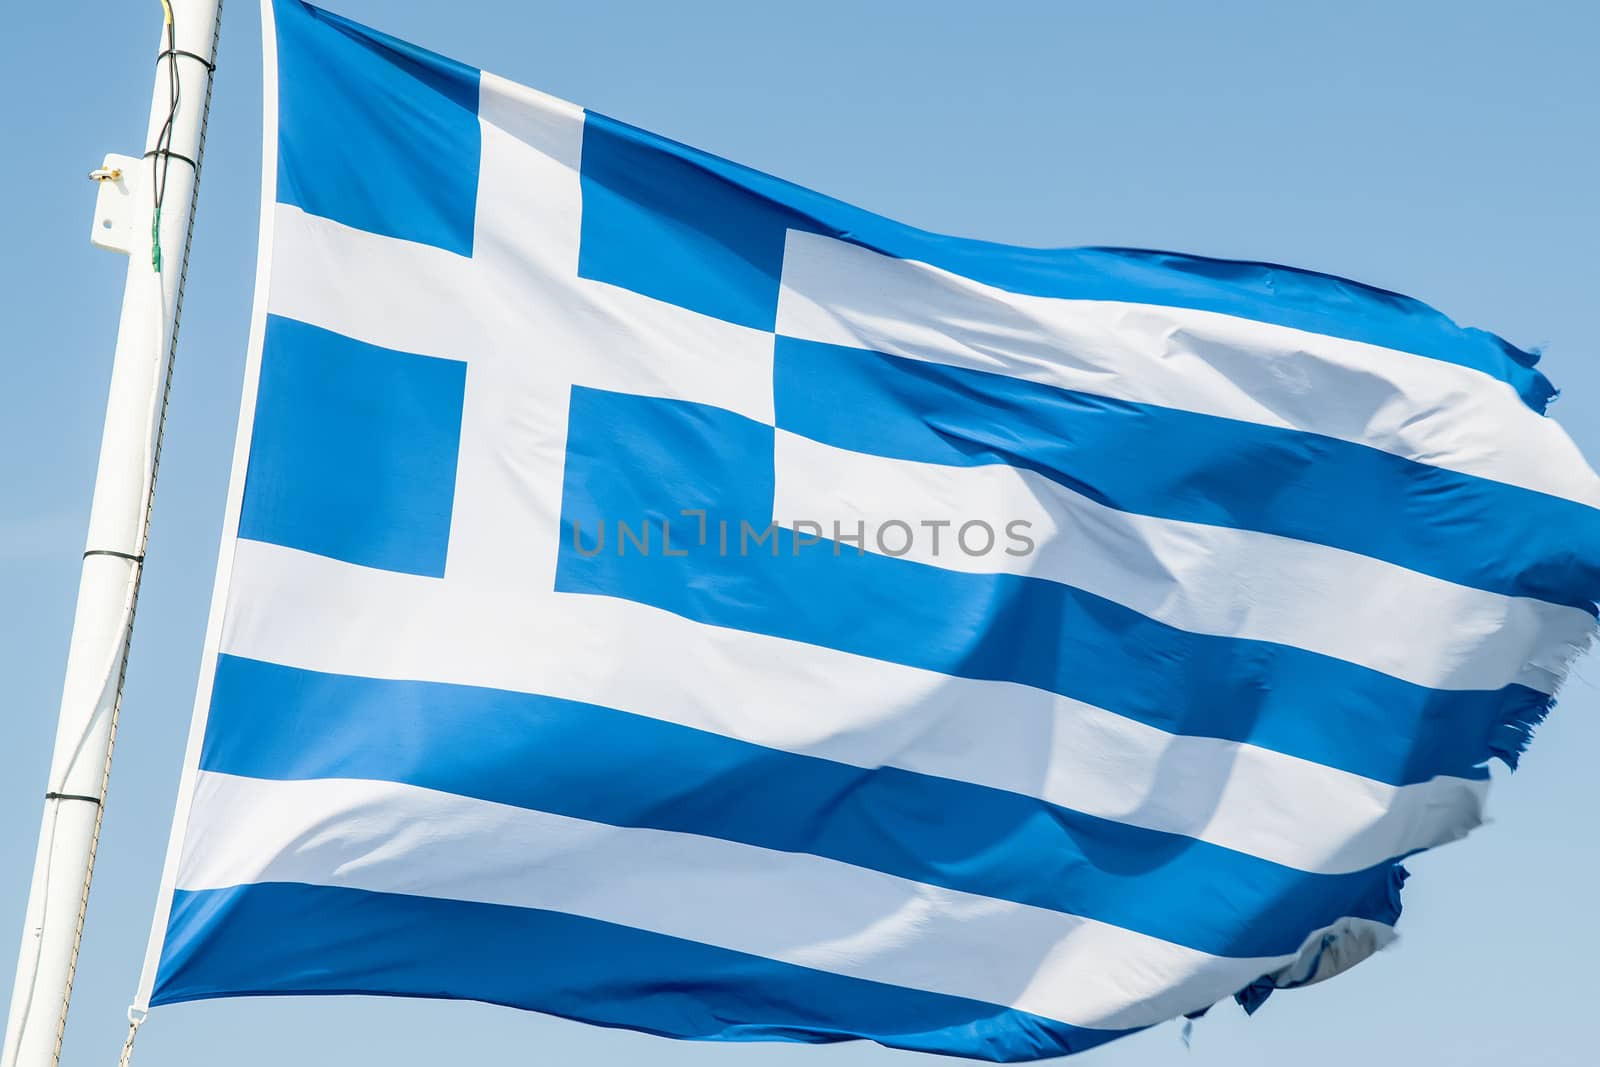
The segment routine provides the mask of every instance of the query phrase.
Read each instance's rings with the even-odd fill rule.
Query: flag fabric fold
[[[266,3],[266,168],[257,303],[213,619],[141,1005],[240,995],[360,993],[474,999],[686,1039],[846,1040],[1003,1061],[1072,1053],[1237,995],[1252,1011],[1269,992],[1339,974],[1393,939],[1405,856],[1462,837],[1481,821],[1491,758],[1514,763],[1593,630],[1600,587],[1600,482],[1544,408],[1554,391],[1529,353],[1397,294],[1293,268],[1143,251],[1018,248],[921,232],[560,101],[291,0]]]

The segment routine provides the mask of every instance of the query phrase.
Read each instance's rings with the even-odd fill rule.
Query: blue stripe
[[[778,427],[850,451],[914,461],[961,466],[1000,464],[1029,469],[1107,506],[1138,514],[1270,533],[1356,552],[1462,585],[1596,611],[1591,592],[1600,589],[1600,511],[1569,500],[1420,463],[1334,438],[1077,392],[996,374],[779,336],[775,349],[774,394]]]
[[[472,255],[482,134],[477,119],[480,71],[296,0],[274,0],[278,65],[278,201],[361,230],[438,247],[465,256]]]
[[[347,778],[389,781],[606,824],[690,833],[781,851],[816,855],[919,882],[1087,917],[1220,956],[1255,957],[1293,954],[1310,934],[1348,915],[1392,924],[1400,913],[1394,864],[1341,875],[1311,874],[1205,842],[1086,815],[1016,793],[890,768],[864,768],[775,750],[639,715],[555,698],[466,686],[328,675],[226,656],[219,663],[201,767],[208,771],[275,780]]]
[[[1082,1051],[1132,1031],[1088,1030],[993,1004],[847,977],[573,915],[495,905],[284,883],[176,893],[152,1005],[240,995],[368,994],[479,1000],[601,1025],[681,1038],[730,1041],[774,1040],[817,1043],[866,1038],[891,1047],[1001,1061],[1029,1060]]]
[[[1486,332],[1462,327],[1418,300],[1333,276],[1265,263],[1228,261],[1164,252],[1103,248],[1051,249],[1023,248],[939,235],[913,228],[589,111],[582,153],[584,204],[580,274],[730,321],[769,330],[775,318],[785,232],[790,229],[836,237],[891,256],[925,262],[1007,291],[1049,297],[1119,301],[1204,310],[1359,341],[1472,368],[1509,384],[1529,406],[1542,413],[1555,389],[1534,367],[1538,357]]]
[[[961,573],[849,549],[836,556],[830,542],[800,550],[789,533],[740,555],[740,523],[764,529],[773,511],[773,428],[709,406],[574,388],[571,402],[557,590],[613,596],[659,607],[700,622],[776,636],[960,677],[1016,682],[1075,698],[1171,732],[1246,742],[1398,785],[1444,774],[1483,778],[1482,763],[1513,744],[1500,736],[1502,723],[1537,721],[1548,699],[1519,685],[1492,692],[1432,690],[1330,657],[1274,643],[1189,633],[1074,588],[1031,577]],[[635,530],[648,519],[655,529],[655,550],[647,557],[616,538],[616,525],[626,520]],[[575,526],[590,553],[602,523],[612,530],[605,550],[588,556],[575,547]],[[708,544],[697,545],[698,518],[681,516],[682,508],[707,512]],[[674,556],[661,552],[661,527],[671,528]],[[721,551],[716,530],[725,521],[730,532],[728,552]]]

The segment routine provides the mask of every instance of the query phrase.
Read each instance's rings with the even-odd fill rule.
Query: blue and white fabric
[[[478,71],[292,0],[268,4],[266,166],[257,302],[235,470],[194,730],[141,1004],[260,994],[366,993],[475,999],[687,1039],[846,1040],[1007,1061],[1072,1053],[1238,994],[1244,1003],[1343,971],[1392,940],[1406,855],[1459,838],[1481,822],[1490,759],[1514,763],[1594,627],[1600,584],[1600,482],[1544,408],[1554,391],[1529,354],[1395,293],[1285,267],[1141,251],[1009,247],[915,230]]]

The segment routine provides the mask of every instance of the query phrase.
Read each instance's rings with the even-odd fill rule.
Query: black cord
[[[169,3],[167,10],[168,47],[166,51],[169,79],[169,112],[156,140],[153,190],[152,246],[152,266],[158,273],[162,268],[162,256],[160,242],[161,215],[165,197],[172,145],[181,98],[181,78],[177,68],[176,21],[175,15]]]
[[[201,63],[210,72],[215,73],[215,64],[205,57],[193,52],[174,48],[170,48],[158,54],[157,62],[166,57],[185,57]]]
[[[172,151],[157,149],[153,149],[145,153],[144,158],[147,159],[158,156],[163,156],[169,159],[174,159],[187,164],[194,170],[198,170],[198,165],[195,160],[187,156]]]
[[[46,800],[69,800],[87,802],[99,806],[102,802],[100,798],[81,794],[70,794],[51,791],[45,794]]]
[[[104,556],[121,559],[131,562],[140,564],[144,563],[144,555],[106,549],[90,549],[83,552],[83,558],[86,559],[97,556]]]

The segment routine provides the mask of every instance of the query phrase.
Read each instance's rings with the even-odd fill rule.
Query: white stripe
[[[1215,1002],[1260,976],[1295,961],[1300,956],[1226,959],[1081,917],[934,887],[815,856],[776,851],[687,834],[616,827],[390,783],[347,780],[269,781],[201,773],[179,878],[181,889],[204,890],[267,882],[303,883],[553,911],[581,916],[852,977],[1005,1005],[1079,1026],[1118,1028],[1150,1024]],[[1390,936],[1389,929],[1368,922],[1365,933],[1377,942]]]
[[[776,328],[783,335],[1009,375],[1073,390],[1331,436],[1439,467],[1600,506],[1600,481],[1558,424],[1530,410],[1507,384],[1470,368],[1367,344],[1208,311],[1120,302],[1058,299],[1007,292],[931,266],[890,257],[831,238],[791,230],[787,240]]]
[[[778,430],[774,516],[784,526],[809,520],[831,537],[835,522],[852,533],[864,523],[868,549],[959,572],[1028,574],[1073,586],[1189,632],[1286,644],[1366,666],[1425,687],[1456,690],[1497,689],[1514,682],[1552,693],[1593,629],[1593,617],[1581,610],[1457,585],[1366,556],[1271,534],[1129,514],[1098,503],[1033,472],[1005,466],[956,467],[904,461],[846,451]],[[1017,521],[1038,546],[1032,552],[1005,533]],[[974,520],[983,523],[963,538],[961,528]],[[884,529],[893,520],[910,526]]]
[[[1084,703],[1021,685],[959,678],[741,631],[703,626],[656,609],[613,598],[530,593],[515,587],[473,587],[362,568],[276,546],[240,541],[223,651],[322,672],[495,687],[594,703],[779,749],[866,767],[887,766],[1004,789],[1128,824],[1190,836],[1311,872],[1345,873],[1461,837],[1480,823],[1487,782],[1448,777],[1399,788],[1263,748],[1210,738],[1175,735]]]

